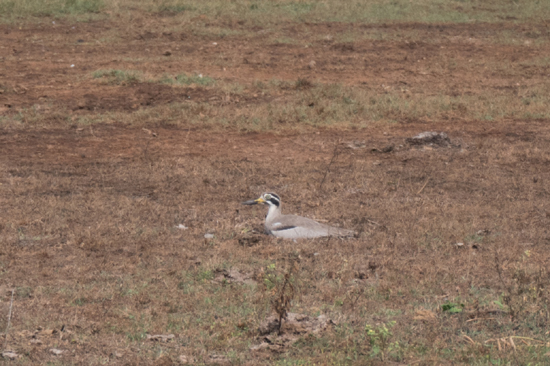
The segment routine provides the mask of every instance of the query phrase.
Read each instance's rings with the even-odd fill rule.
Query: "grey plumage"
[[[242,202],[246,205],[263,204],[267,204],[269,207],[265,222],[265,230],[267,234],[287,239],[308,238],[314,238],[331,236],[344,237],[350,237],[355,235],[355,231],[343,229],[322,224],[308,218],[294,215],[283,215],[281,211],[281,202],[279,196],[273,193],[264,193],[259,199]]]

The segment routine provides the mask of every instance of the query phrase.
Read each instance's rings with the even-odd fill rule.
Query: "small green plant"
[[[214,279],[214,274],[212,270],[202,269],[204,270],[201,270],[197,273],[196,278],[197,281],[208,281]]]
[[[82,297],[78,297],[80,298],[77,298],[72,301],[72,305],[77,306],[82,306],[86,304],[88,302],[86,298]]]
[[[448,302],[442,305],[442,311],[445,312],[453,314],[454,313],[458,313],[462,312],[465,305],[461,303],[454,303]]]
[[[276,286],[281,283],[282,279],[283,281],[283,276],[276,273],[276,265],[273,263],[266,267],[264,276],[263,277],[263,283],[267,290],[271,290]]]
[[[371,347],[371,357],[379,357],[384,362],[390,354],[395,358],[401,359],[401,352],[399,342],[390,342],[393,335],[391,329],[396,323],[394,320],[376,327],[372,327],[368,323],[365,327],[366,336],[370,343]]]

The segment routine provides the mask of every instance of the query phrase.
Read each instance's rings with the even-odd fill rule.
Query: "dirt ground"
[[[256,82],[308,80],[317,84],[338,84],[383,93],[389,89],[420,96],[516,95],[523,98],[530,88],[548,87],[550,64],[539,61],[550,54],[548,26],[514,24],[282,24],[274,29],[246,29],[238,23],[222,25],[227,29],[246,34],[217,38],[210,34],[179,31],[169,16],[139,15],[130,25],[109,21],[78,23],[60,20],[21,25],[0,25],[0,232],[0,329],[10,326],[2,347],[18,354],[13,363],[32,364],[295,364],[520,364],[549,362],[548,307],[548,275],[550,235],[550,126],[547,118],[504,118],[487,120],[464,117],[458,108],[448,119],[404,116],[391,123],[373,121],[363,128],[329,127],[248,132],[189,123],[120,123],[115,119],[124,114],[125,121],[185,101],[216,105],[220,116],[263,105],[276,105],[294,98],[295,89],[260,95],[253,89]],[[358,231],[357,238],[281,242],[262,234],[264,209],[239,205],[268,190],[280,194],[285,210]],[[294,331],[296,338],[267,341],[257,328],[273,311],[273,299],[279,296],[285,273],[295,278],[291,312],[330,318],[334,325],[317,333]],[[104,83],[90,76],[95,70],[140,70],[153,78],[164,74],[201,73],[221,82],[244,85],[238,97],[217,87],[179,86],[148,82]],[[424,131],[445,131],[451,140],[449,145],[411,145],[406,139]],[[337,41],[332,37],[348,32],[380,36]],[[84,117],[109,116],[104,123],[79,123]],[[146,336],[174,334],[164,342]],[[504,32],[514,33],[515,41],[499,39]],[[197,19],[208,30],[209,19]],[[389,337],[380,335],[391,324]],[[235,272],[251,280],[246,284]]]

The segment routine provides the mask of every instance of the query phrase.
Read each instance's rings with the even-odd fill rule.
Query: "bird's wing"
[[[310,238],[326,236],[352,236],[356,233],[352,231],[338,228],[322,224],[305,217],[293,215],[283,215],[278,217],[267,225],[268,230],[275,236],[284,237],[290,237],[294,238],[301,237],[308,237]]]

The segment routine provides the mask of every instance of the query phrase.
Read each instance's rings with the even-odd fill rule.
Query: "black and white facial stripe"
[[[263,195],[263,199],[269,204],[272,204],[278,207],[280,206],[280,199],[278,195],[273,193],[266,193]]]

